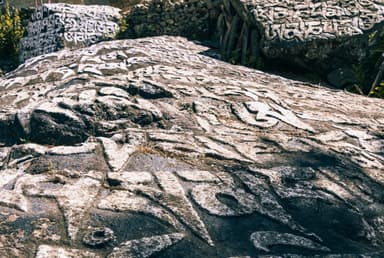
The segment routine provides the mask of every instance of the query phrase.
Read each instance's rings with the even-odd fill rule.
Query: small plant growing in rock
[[[358,82],[355,88],[356,88],[355,92],[373,97],[384,98],[384,35],[384,31],[374,31],[369,37],[369,50],[368,54],[362,61],[362,62],[353,66],[353,69]]]
[[[128,25],[125,17],[124,17],[120,19],[118,23],[119,27],[119,31],[116,37],[118,39],[122,39],[126,38],[126,32],[128,28]]]
[[[378,84],[380,85],[375,85],[371,91],[369,95],[374,97],[383,98],[384,98],[384,81],[382,81]]]

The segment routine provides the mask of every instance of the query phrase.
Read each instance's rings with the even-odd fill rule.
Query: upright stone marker
[[[45,4],[35,10],[31,17],[30,22],[27,28],[27,35],[21,40],[20,47],[20,60],[23,61],[31,57],[49,53],[56,51],[62,48],[67,47],[74,49],[88,46],[101,41],[113,39],[119,31],[118,21],[120,18],[119,9],[108,6],[101,6],[93,5],[87,6],[63,4]]]

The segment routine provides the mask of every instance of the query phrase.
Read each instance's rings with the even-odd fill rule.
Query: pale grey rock
[[[48,154],[51,155],[72,155],[88,153],[93,153],[98,145],[97,143],[96,143],[89,142],[85,143],[80,146],[60,146],[51,148],[45,152]]]
[[[161,120],[163,115],[161,111],[153,104],[149,101],[145,99],[135,99],[135,101],[140,109],[145,110],[151,113],[154,119],[157,120]]]
[[[71,186],[67,184],[60,190],[56,192],[50,193],[45,193],[48,195],[55,196],[59,204],[63,209],[68,224],[67,227],[68,233],[71,239],[75,239],[78,231],[81,226],[86,210],[92,206],[93,202],[97,196],[100,186],[100,182],[90,178],[84,178],[79,180]]]
[[[92,178],[84,177],[72,181],[64,177],[56,176],[52,178],[42,175],[40,178],[36,177],[32,178],[35,180],[30,180],[30,177],[23,177],[17,181],[16,189],[22,190],[28,196],[55,198],[63,212],[64,215],[67,222],[67,231],[70,239],[75,240],[78,232],[81,227],[85,215],[87,211],[93,204],[98,194],[101,185],[100,182]],[[44,187],[46,182],[50,182],[59,184],[59,187],[55,188],[48,188]]]
[[[37,157],[43,155],[47,151],[47,147],[40,145],[32,143],[25,143],[27,144],[17,145],[12,147],[10,154],[10,159],[13,160],[13,159],[17,160],[26,156]]]
[[[129,99],[129,96],[127,92],[119,88],[113,87],[103,87],[99,92],[100,95],[112,95],[118,97],[126,98]]]
[[[186,239],[154,255],[166,257],[216,257],[272,255],[286,257],[290,255],[320,257],[328,254],[357,256],[370,250],[374,253],[384,249],[382,208],[384,175],[383,138],[384,106],[382,101],[287,79],[240,66],[234,66],[203,55],[208,48],[178,37],[159,37],[106,42],[75,50],[64,50],[29,59],[14,71],[0,78],[0,191],[6,194],[0,196],[0,257],[28,257],[29,250],[39,250],[39,246],[49,245],[53,252],[74,253],[77,258],[87,251],[104,258],[113,252],[112,247],[122,246],[114,255],[132,254],[133,246],[123,249],[123,242],[146,243],[154,236],[153,244],[142,248],[139,253],[150,254],[154,250],[160,236],[180,232]],[[271,239],[278,239],[281,234],[290,234],[321,243],[322,249],[309,249],[294,245],[286,252],[283,246],[262,246],[273,251],[268,253],[255,247],[249,239],[252,232],[268,231]],[[117,241],[91,251],[83,244],[83,237],[105,226],[114,232]]]
[[[22,175],[22,171],[18,171],[14,169],[3,169],[1,172],[0,183],[0,187],[2,188],[6,187],[7,184],[11,183],[16,180],[16,179]]]
[[[245,123],[255,126],[266,128],[272,127],[276,125],[279,121],[275,118],[271,117],[272,116],[267,117],[267,112],[269,108],[269,107],[262,103],[260,103],[258,107],[258,110],[254,110],[257,112],[257,117],[255,118],[251,115],[244,105],[240,104],[234,104],[232,107],[234,113],[239,119]],[[261,120],[263,122],[257,122],[257,120]]]
[[[181,240],[185,237],[182,233],[175,233],[171,234],[163,235],[149,237],[136,240],[131,240],[123,243],[118,247],[114,248],[113,252],[106,257],[110,258],[118,258],[122,257],[133,258],[142,258],[149,257],[175,244]]]
[[[81,92],[78,97],[79,99],[79,104],[89,104],[94,102],[97,96],[97,94],[96,90],[92,89],[94,90],[86,90]]]
[[[255,197],[241,189],[234,189],[230,187],[226,186],[219,186],[212,184],[201,184],[195,187],[194,187],[191,193],[194,200],[203,208],[213,215],[226,216],[238,216],[247,214],[251,214],[257,210],[259,206]],[[224,199],[229,196],[237,201],[234,207],[229,206],[218,199],[219,196],[223,196]]]
[[[260,231],[252,233],[250,238],[256,248],[263,251],[270,252],[269,247],[275,245],[287,245],[300,247],[302,248],[315,250],[325,252],[331,251],[327,248],[307,238],[300,236],[295,235],[288,233],[283,233],[268,231]]]
[[[85,258],[100,258],[103,257],[96,254],[89,251],[71,248],[67,248],[58,246],[44,245],[40,245],[38,248],[36,255],[36,258],[70,258],[74,257]]]
[[[4,166],[7,161],[8,156],[9,154],[10,148],[6,147],[0,147],[0,168],[4,168]]]
[[[143,197],[135,195],[131,192],[125,191],[114,191],[106,197],[100,200],[97,206],[100,209],[110,210],[120,212],[134,212],[152,216],[166,222],[173,227],[178,230],[185,229],[182,225],[173,215],[168,213],[163,209],[159,206],[147,199]]]
[[[278,105],[272,104],[269,106],[261,102],[250,102],[242,103],[245,105],[237,104],[232,106],[234,113],[245,123],[255,126],[265,128],[273,127],[277,124],[279,120],[293,126],[304,130],[313,131],[312,127],[302,122],[291,112]],[[250,115],[255,112],[256,116]]]
[[[178,176],[187,181],[200,182],[209,182],[216,183],[220,182],[220,179],[209,171],[191,170],[181,170],[183,171],[178,171],[176,172]]]
[[[190,228],[210,245],[214,246],[214,244],[204,223],[199,216],[186,196],[185,191],[174,174],[168,171],[157,171],[154,175],[158,181],[160,186],[164,191],[163,193],[156,191],[152,191],[149,189],[144,189],[147,191],[142,191],[142,194],[146,195],[153,200],[163,205],[168,207],[180,220]]]
[[[114,186],[118,186],[122,188],[129,188],[130,185],[141,184],[147,184],[152,182],[153,180],[152,176],[150,173],[143,171],[144,172],[136,171],[122,171],[120,172],[110,172],[107,177],[110,182],[113,183]]]
[[[14,208],[24,212],[28,212],[28,202],[26,198],[22,194],[13,192],[13,191],[2,189],[0,191],[1,198],[0,199],[0,205],[5,207]]]
[[[12,169],[8,169],[2,171],[0,182],[0,206],[7,207],[19,210],[23,212],[28,212],[29,204],[28,200],[21,192],[17,191],[11,191],[12,186],[22,174],[23,172]]]
[[[123,166],[131,154],[135,151],[135,147],[131,145],[127,144],[122,144],[124,145],[120,146],[114,141],[108,138],[102,137],[97,138],[99,139],[103,146],[104,152],[107,158],[107,160],[109,164],[113,171],[119,171]]]
[[[238,160],[248,162],[251,160],[245,158],[240,154],[236,151],[234,147],[227,143],[222,143],[221,141],[217,141],[216,139],[203,136],[196,136],[195,138],[204,145],[205,149],[203,151],[204,154],[208,156],[214,156],[225,159],[232,160]]]

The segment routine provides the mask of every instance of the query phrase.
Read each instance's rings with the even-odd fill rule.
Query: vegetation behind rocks
[[[6,2],[4,6],[0,10],[0,68],[6,72],[11,70],[15,68],[18,64],[19,42],[23,35],[26,27],[22,25],[22,16],[18,8],[12,7]]]
[[[384,70],[384,30],[374,32],[370,35],[368,56],[364,59],[363,59],[361,63],[354,65],[354,71],[358,82],[358,86],[357,93],[358,93],[374,97],[384,98],[384,76],[383,78]]]

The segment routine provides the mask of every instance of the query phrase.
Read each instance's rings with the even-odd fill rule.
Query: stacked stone
[[[108,6],[86,6],[63,4],[45,4],[35,10],[31,17],[27,28],[27,32],[25,37],[21,39],[20,46],[20,61],[36,56],[53,52],[65,47],[68,47],[73,49],[88,46],[98,42],[115,38],[119,30],[118,22],[120,18],[119,9]]]
[[[178,0],[168,1],[156,0],[145,3],[134,5],[127,15],[127,23],[131,32],[133,37],[138,37],[160,35],[173,35],[184,36],[196,39],[209,39],[213,33],[219,10],[218,6],[220,1],[208,0],[190,0],[182,1]]]

